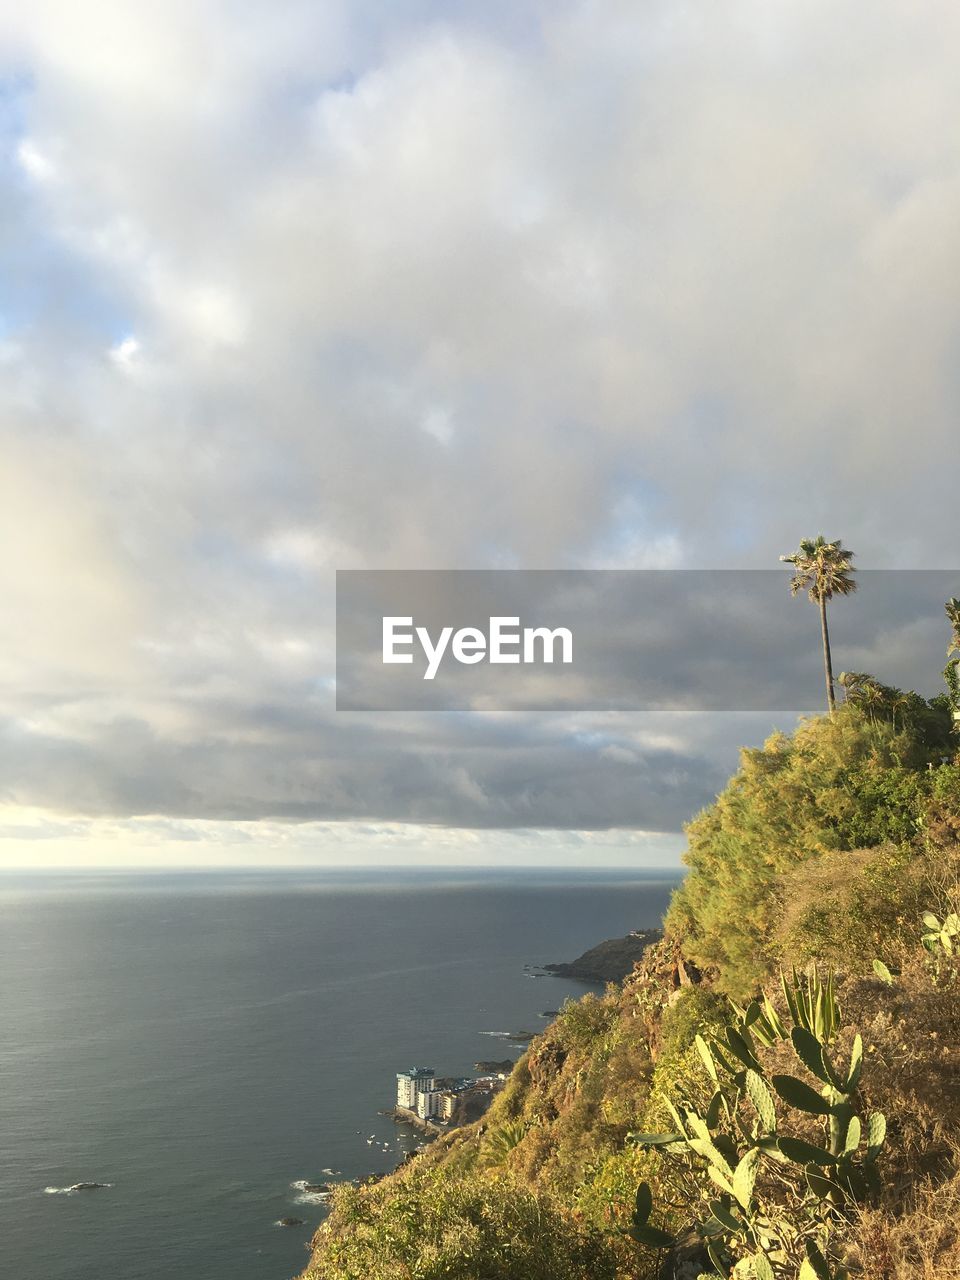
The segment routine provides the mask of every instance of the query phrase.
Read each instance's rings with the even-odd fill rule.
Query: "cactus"
[[[673,1244],[674,1237],[661,1229],[650,1226],[648,1221],[653,1205],[652,1193],[648,1183],[642,1182],[637,1189],[631,1226],[624,1232],[637,1242],[656,1248],[665,1248]]]
[[[955,941],[960,933],[960,916],[952,911],[942,920],[932,912],[924,912],[922,919],[925,931],[922,936],[923,946],[932,953],[945,952],[948,956],[954,954]]]
[[[808,1240],[806,1244],[806,1255],[801,1265],[798,1275],[798,1280],[846,1280],[847,1272],[845,1268],[841,1267],[835,1271],[831,1268],[824,1255],[813,1240]]]
[[[856,1034],[845,1067],[836,1060],[835,1041],[842,1022],[832,976],[822,979],[814,969],[781,980],[791,1025],[789,1031],[767,997],[743,1007],[733,1006],[737,1017],[713,1042],[697,1035],[695,1044],[714,1091],[704,1115],[695,1106],[664,1100],[676,1127],[664,1134],[636,1133],[627,1136],[632,1144],[659,1151],[665,1159],[680,1163],[696,1180],[705,1210],[697,1226],[718,1275],[756,1280],[797,1279],[798,1253],[804,1255],[799,1274],[806,1280],[843,1280],[844,1270],[834,1271],[826,1256],[831,1224],[880,1188],[878,1161],[885,1141],[886,1121],[878,1112],[862,1120],[855,1105],[863,1061],[862,1039]],[[797,1076],[765,1073],[762,1050],[778,1041],[788,1041],[798,1061],[821,1086],[819,1090]],[[796,1177],[786,1179],[794,1199],[790,1213],[777,1213],[756,1188],[766,1168],[783,1170],[772,1185],[784,1186],[783,1172],[794,1169]],[[822,1118],[823,1142],[812,1142],[784,1131],[792,1111]],[[649,1213],[644,1192],[645,1217],[638,1225],[646,1231]]]
[[[873,960],[873,970],[877,977],[888,986],[892,986],[894,981],[894,975],[885,963],[878,958]]]

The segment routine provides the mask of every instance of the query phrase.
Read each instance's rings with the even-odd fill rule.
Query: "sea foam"
[[[44,1188],[44,1193],[51,1195],[68,1195],[77,1194],[83,1191],[97,1189],[106,1189],[112,1187],[113,1184],[94,1182],[82,1182],[63,1187],[48,1186]]]

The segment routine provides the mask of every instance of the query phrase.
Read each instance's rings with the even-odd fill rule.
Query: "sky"
[[[735,764],[738,743],[760,743],[772,725],[762,717],[620,713],[347,713],[334,710],[334,572],[350,568],[770,568],[805,535],[842,536],[865,568],[950,569],[957,565],[956,463],[960,392],[960,9],[945,0],[659,2],[548,0],[94,0],[0,3],[0,865],[148,865],[375,861],[676,864],[683,821],[711,799]]]

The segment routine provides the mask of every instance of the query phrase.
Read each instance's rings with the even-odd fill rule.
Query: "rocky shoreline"
[[[589,982],[621,982],[632,973],[635,964],[641,960],[648,947],[662,939],[662,930],[656,928],[635,931],[624,937],[607,940],[588,950],[572,962],[544,965],[544,970],[551,975]]]
[[[396,1106],[396,1107],[383,1110],[379,1114],[392,1118],[397,1121],[409,1123],[422,1130],[435,1136],[449,1131],[453,1126],[449,1124],[443,1124],[430,1119],[421,1118],[415,1111],[404,1107]]]
[[[636,930],[625,937],[605,940],[571,962],[544,965],[534,972],[530,966],[532,977],[558,976],[591,983],[619,982],[631,974],[648,947],[663,937],[660,929]],[[459,1108],[447,1123],[430,1118],[423,1118],[409,1108],[397,1106],[381,1110],[379,1114],[400,1123],[413,1125],[431,1140],[481,1118],[497,1089],[486,1088],[467,1090]],[[510,1073],[516,1064],[514,1059],[480,1060],[474,1064],[477,1071],[487,1074]],[[528,1045],[538,1034],[528,1030],[501,1034],[506,1041],[520,1047]],[[336,1184],[305,1184],[307,1190],[321,1195],[324,1201],[332,1193]],[[374,1174],[362,1179],[352,1179],[355,1185],[378,1181],[384,1174]],[[546,1010],[540,1016],[546,1019],[558,1016],[558,1010]],[[287,1219],[280,1225],[289,1226],[300,1225],[299,1220]],[[410,1152],[401,1164],[413,1156]]]

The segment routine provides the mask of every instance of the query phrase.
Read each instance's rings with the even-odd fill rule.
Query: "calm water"
[[[426,1063],[442,1074],[469,1074],[476,1059],[517,1056],[489,1032],[543,1029],[538,1014],[584,992],[582,984],[526,976],[523,965],[570,959],[597,941],[658,922],[672,885],[664,879],[527,873],[420,874],[388,879],[381,873],[255,874],[168,876],[0,876],[0,1274],[25,1280],[287,1280],[304,1266],[308,1236],[324,1212],[290,1184],[326,1180],[325,1168],[349,1177],[390,1169],[418,1137],[376,1113],[392,1103],[395,1070]],[[68,1195],[52,1191],[82,1181],[110,1183],[106,1189]],[[307,1220],[295,1231],[273,1225],[286,1214]]]

